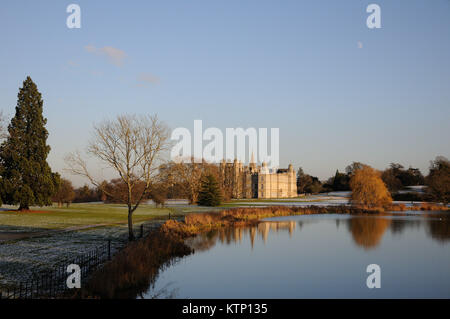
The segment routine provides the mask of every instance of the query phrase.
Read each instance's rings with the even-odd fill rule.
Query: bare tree
[[[58,190],[53,197],[52,200],[58,203],[58,207],[60,207],[65,203],[69,208],[70,203],[74,200],[75,196],[75,192],[72,184],[69,180],[62,178],[61,177]]]
[[[107,120],[95,126],[93,137],[87,149],[88,154],[107,165],[118,173],[120,179],[125,183],[127,190],[126,202],[128,209],[128,217],[129,239],[134,240],[132,217],[133,213],[138,207],[142,200],[147,197],[154,177],[157,171],[157,166],[163,155],[170,145],[169,130],[165,124],[160,121],[156,115],[151,116],[121,115],[112,121]],[[97,180],[87,168],[87,164],[78,151],[66,156],[66,162],[70,173],[88,178],[92,184],[99,188],[107,195],[111,197],[116,195],[112,192],[108,192],[103,181]],[[136,191],[139,187],[139,193],[136,197]]]
[[[183,185],[184,190],[186,195],[189,200],[190,204],[196,204],[197,202],[203,176],[209,174],[214,174],[218,179],[218,169],[216,165],[209,163],[203,159],[201,162],[191,157],[184,159],[179,159],[175,162],[171,162],[165,165],[161,172],[164,176],[160,178],[166,181],[167,184],[177,183]]]
[[[194,204],[197,202],[198,194],[201,184],[201,179],[204,169],[203,163],[197,163],[193,160],[189,163],[185,163],[181,162],[174,165],[175,171],[178,176],[182,181],[186,183],[188,196],[190,204]]]

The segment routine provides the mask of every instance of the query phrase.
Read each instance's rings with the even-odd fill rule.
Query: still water
[[[154,284],[143,297],[208,298],[450,298],[450,223],[449,214],[430,213],[393,214],[372,216],[327,215],[293,216],[268,219],[254,227],[242,228],[229,228],[200,235],[187,242],[195,249],[194,253],[161,272]],[[366,284],[367,274],[366,267],[370,264],[378,264],[381,268],[381,288],[369,289]]]

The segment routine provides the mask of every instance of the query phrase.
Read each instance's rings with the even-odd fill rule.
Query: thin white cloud
[[[157,77],[149,73],[140,73],[138,77],[139,86],[144,86],[144,85],[149,83],[152,84],[158,84],[160,81],[161,80]]]
[[[113,47],[107,46],[100,48],[96,48],[96,47],[92,45],[88,45],[84,47],[87,52],[95,54],[100,56],[104,56],[107,57],[108,61],[113,64],[117,66],[122,66],[125,58],[127,57],[126,53],[122,50]]]

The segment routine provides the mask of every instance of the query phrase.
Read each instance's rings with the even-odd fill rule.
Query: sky
[[[172,128],[185,127],[192,130],[195,119],[203,120],[203,128],[280,128],[280,166],[294,165],[296,170],[300,165],[306,173],[325,179],[354,161],[360,161],[382,170],[392,162],[420,168],[426,175],[430,161],[440,154],[450,158],[450,0],[427,0],[269,1],[197,1],[35,1],[11,0],[0,3],[0,108],[9,120],[14,114],[18,91],[29,74],[42,94],[51,150],[48,159],[51,168],[79,185],[85,182],[66,173],[63,157],[70,152],[85,149],[92,133],[93,124],[123,113],[156,114]],[[73,2],[81,7],[81,29],[68,29],[66,7]],[[373,2],[381,7],[381,29],[368,29],[366,7]]]

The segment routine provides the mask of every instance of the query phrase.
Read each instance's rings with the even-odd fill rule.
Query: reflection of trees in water
[[[266,242],[270,232],[288,231],[291,236],[296,227],[295,221],[282,221],[278,222],[261,222],[255,226],[247,227],[229,227],[211,231],[204,234],[200,234],[193,238],[187,240],[188,245],[197,251],[203,251],[212,248],[218,241],[223,244],[229,244],[237,242],[242,242],[243,236],[249,236],[252,248],[258,233],[264,242]]]
[[[401,219],[388,217],[374,216],[355,216],[345,220],[336,219],[336,227],[339,228],[340,224],[346,224],[356,244],[367,249],[372,249],[379,245],[385,232],[389,228],[392,234],[401,234],[408,228],[419,228],[426,222],[428,232],[432,238],[441,241],[450,241],[450,216],[441,215],[437,217],[418,219]],[[252,248],[257,237],[261,238],[265,244],[268,240],[270,232],[288,231],[291,236],[296,228],[301,229],[307,224],[314,223],[318,221],[286,221],[272,222],[266,221],[252,227],[233,227],[223,228],[205,233],[188,240],[188,244],[197,251],[203,251],[212,248],[218,241],[223,244],[229,244],[242,241],[245,236],[249,236]]]
[[[217,230],[213,230],[203,234],[200,234],[194,237],[190,238],[186,240],[186,244],[187,244],[196,251],[204,251],[209,249],[213,247],[216,243],[218,232]]]
[[[388,227],[389,227],[392,234],[400,234],[408,228],[419,228],[426,223],[427,231],[431,238],[443,242],[450,241],[450,215],[438,214],[436,215],[429,215],[420,217],[420,219],[403,219],[374,217],[368,216],[351,218],[348,222],[348,226],[355,242],[366,249],[375,248],[380,242],[383,235]]]
[[[392,234],[401,234],[405,229],[410,228],[419,228],[425,224],[426,226],[427,233],[432,239],[437,240],[443,242],[450,241],[450,216],[443,214],[433,214],[431,215],[424,216],[419,219],[412,220],[402,219],[393,219],[390,227]]]
[[[423,220],[417,220],[397,219],[392,219],[391,223],[390,228],[391,233],[395,235],[400,235],[405,229],[410,228],[420,228],[422,223],[423,223]]]
[[[348,226],[354,240],[358,245],[363,247],[368,250],[376,247],[380,242],[383,235],[390,224],[391,220],[389,219],[376,217],[364,216],[359,217],[355,217],[348,220]]]
[[[438,218],[429,219],[427,223],[428,229],[427,229],[432,238],[442,242],[450,241],[450,216],[446,215],[443,215]]]

